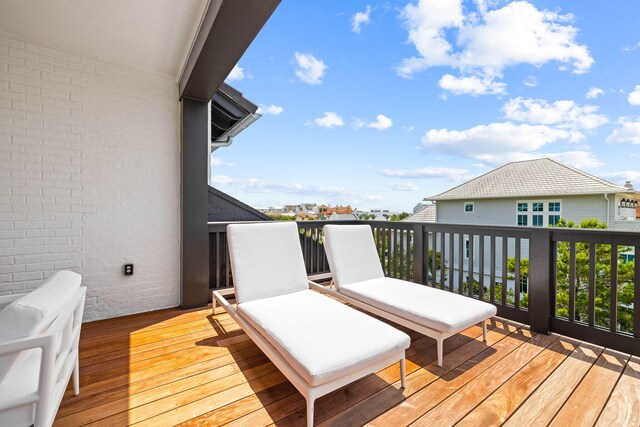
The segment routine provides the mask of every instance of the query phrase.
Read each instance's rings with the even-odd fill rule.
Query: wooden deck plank
[[[524,426],[546,426],[553,418],[579,383],[603,350],[602,347],[586,343],[582,343],[552,374],[515,412],[503,425],[517,427]]]
[[[559,337],[536,334],[532,334],[527,330],[522,330],[525,336],[532,336],[529,340],[461,388],[413,423],[412,426],[452,426],[460,420],[513,375],[555,341]]]
[[[377,391],[399,381],[399,371],[396,363],[378,373],[353,383],[319,399],[316,403],[315,419],[319,422],[329,417],[333,414],[347,409],[360,401],[364,400]],[[229,423],[229,426],[256,425],[268,425],[274,422],[285,423],[305,416],[305,402],[301,396],[292,397],[285,402],[276,402],[273,406],[267,405],[260,409]],[[435,339],[424,337],[413,343],[407,352],[406,369],[407,375],[436,360]],[[482,335],[482,329],[476,326],[470,328],[447,341],[444,351],[448,353]],[[391,386],[397,395],[398,383]],[[490,326],[490,330],[495,327],[495,323]]]
[[[568,425],[579,426],[593,426],[607,402],[611,392],[616,384],[626,366],[630,355],[606,349],[600,355],[598,359],[585,376],[581,382],[553,420],[551,426],[560,427]]]
[[[519,324],[493,318],[490,328],[488,346],[481,342],[481,328],[474,326],[445,341],[445,367],[436,367],[434,340],[411,331],[412,345],[407,351],[407,388],[399,389],[399,369],[396,363],[317,400],[315,413],[316,423],[320,425],[454,425],[541,425],[579,421],[592,425],[598,416],[599,425],[637,425],[640,421],[640,358],[614,362],[610,357],[614,352],[562,337],[531,334]],[[219,311],[214,318],[209,307],[185,311],[170,309],[85,324],[81,337],[81,395],[76,397],[68,390],[55,420],[55,426],[93,425],[113,427],[122,425],[245,426],[275,425],[293,426],[305,424],[305,400],[225,312]]]
[[[522,331],[520,327],[515,327],[513,331],[495,343],[489,340],[489,347],[465,361],[448,372],[439,375],[418,391],[410,395],[402,402],[369,422],[368,425],[377,426],[407,426],[423,415],[467,383],[520,346],[529,339]]]
[[[488,397],[458,423],[457,426],[464,427],[489,426],[502,424],[526,399],[566,358],[569,354],[577,348],[580,342],[562,337],[553,343],[530,362],[498,389]]]
[[[596,425],[601,427],[610,426],[623,426],[640,425],[640,358],[636,356],[632,356],[598,420]]]

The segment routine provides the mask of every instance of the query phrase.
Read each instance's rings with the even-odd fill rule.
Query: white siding
[[[597,218],[602,221],[607,222],[607,202],[603,195],[590,195],[588,196],[570,196],[547,198],[482,199],[459,201],[440,201],[436,202],[437,212],[437,222],[442,223],[472,224],[506,226],[517,226],[517,201],[521,200],[546,202],[553,201],[561,201],[561,217],[578,224],[584,219]],[[474,201],[474,213],[464,213],[464,202]],[[613,204],[614,195],[610,195],[610,209]],[[612,210],[609,219],[614,219]]]
[[[174,79],[8,36],[0,36],[0,293],[14,293],[33,288],[56,270],[71,269],[81,273],[88,288],[86,319],[91,320],[179,305],[179,232],[180,198],[179,105],[177,101],[177,85]],[[122,276],[124,262],[135,262],[135,276]]]

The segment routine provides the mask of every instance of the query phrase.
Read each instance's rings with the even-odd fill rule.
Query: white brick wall
[[[179,105],[177,101],[177,85],[174,78],[142,71],[27,41],[0,32],[0,294],[20,292],[34,287],[56,270],[71,269],[81,273],[88,288],[86,319],[91,320],[179,305],[179,178],[180,164],[179,141]],[[135,276],[123,277],[122,267],[125,262],[135,263]]]

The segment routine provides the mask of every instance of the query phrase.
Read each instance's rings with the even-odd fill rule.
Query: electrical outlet
[[[132,264],[125,264],[124,267],[124,275],[129,276],[133,275],[134,273],[134,265]]]

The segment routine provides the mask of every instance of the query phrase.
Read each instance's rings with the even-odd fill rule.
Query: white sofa
[[[405,380],[404,355],[410,341],[408,335],[382,322],[332,299],[310,290],[300,246],[297,225],[293,223],[231,224],[227,228],[230,258],[238,306],[236,310],[217,292],[213,293],[214,316],[216,302],[220,303],[231,316],[302,394],[307,402],[307,426],[313,426],[314,401],[319,397],[396,362],[400,362],[402,387]]]
[[[81,275],[68,271],[61,271],[54,274],[36,289],[27,294],[0,297],[0,306],[8,303],[0,312],[0,426],[51,426],[53,422],[68,383],[72,375],[75,395],[79,392],[78,345],[84,306],[86,288],[81,286]]]
[[[443,340],[477,323],[483,323],[483,337],[486,342],[486,320],[496,315],[496,307],[488,303],[446,291],[406,281],[385,277],[374,242],[371,227],[367,225],[325,225],[323,230],[325,249],[336,290],[313,283],[313,288],[338,298],[370,312],[436,339],[438,365],[443,366]]]

